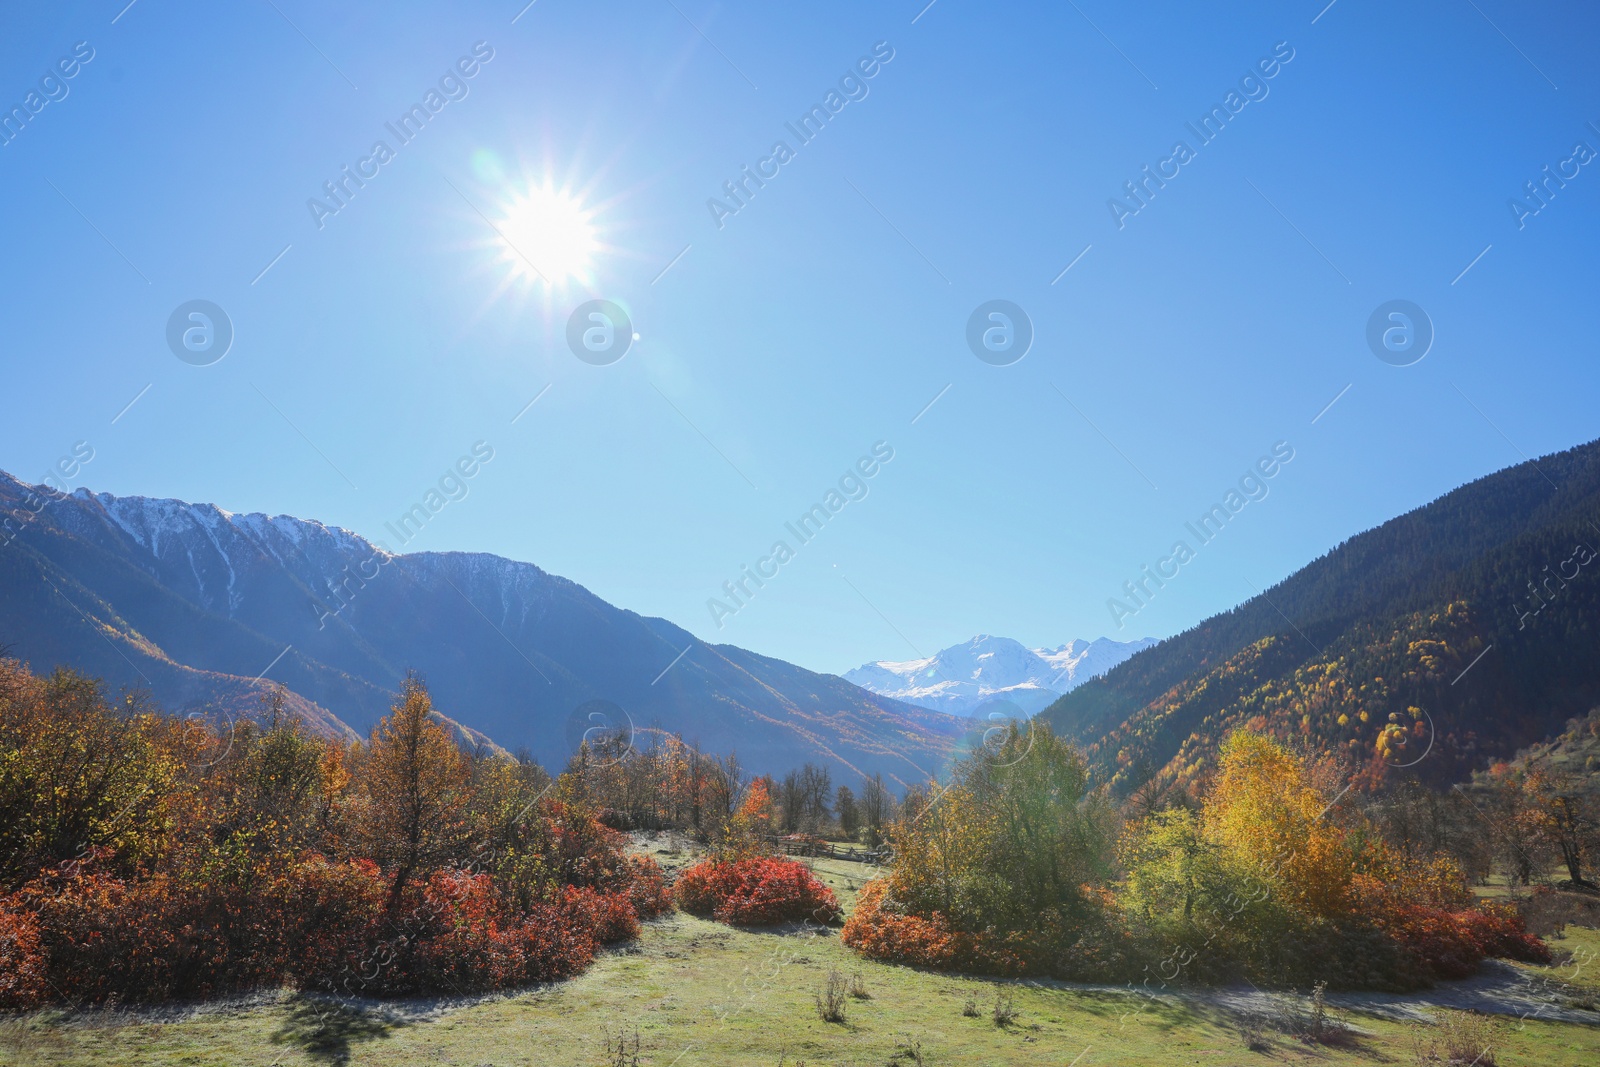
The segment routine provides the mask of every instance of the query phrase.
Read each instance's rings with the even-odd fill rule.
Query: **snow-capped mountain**
[[[1105,638],[1088,641],[1077,639],[1056,648],[1031,649],[1010,638],[979,635],[967,642],[946,648],[930,658],[906,661],[875,661],[845,673],[844,678],[863,688],[897,700],[958,715],[981,715],[996,711],[1033,715],[1073,688],[1111,669],[1157,641],[1150,638],[1121,642]]]

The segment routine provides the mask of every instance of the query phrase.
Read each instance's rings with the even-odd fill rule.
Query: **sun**
[[[531,187],[516,195],[505,205],[495,226],[499,234],[502,257],[517,275],[527,278],[539,278],[556,287],[572,280],[586,281],[596,253],[601,247],[592,219],[594,213],[586,208],[578,198],[547,185]]]

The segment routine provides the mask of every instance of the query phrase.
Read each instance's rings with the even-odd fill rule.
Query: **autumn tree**
[[[1193,921],[1198,907],[1203,913],[1213,897],[1222,898],[1231,887],[1225,875],[1222,847],[1204,837],[1200,822],[1193,811],[1179,808],[1155,811],[1131,829],[1123,850],[1123,862],[1129,872],[1124,884],[1124,898],[1129,910],[1148,920],[1172,914],[1187,923]]]
[[[222,843],[238,854],[255,859],[273,855],[285,855],[317,843],[325,807],[321,795],[325,783],[324,742],[306,733],[298,717],[286,709],[287,691],[280,685],[262,694],[260,721],[246,720],[233,724],[227,732],[224,756],[216,762],[209,790],[217,799],[217,827]]]
[[[799,770],[790,770],[781,781],[778,781],[773,795],[777,817],[775,825],[783,834],[799,832],[806,811]]]
[[[710,756],[702,797],[702,823],[699,828],[707,839],[714,839],[737,810],[738,799],[744,787],[744,772],[736,754],[731,753],[725,757]]]
[[[1018,924],[1043,912],[1055,912],[1069,925],[1080,921],[1087,913],[1083,887],[1103,884],[1108,879],[1115,828],[1106,792],[1091,787],[1088,765],[1078,750],[1042,723],[1008,723],[998,744],[974,753],[957,771],[957,776],[986,813],[991,834],[985,866],[995,886],[990,910]]]
[[[981,929],[991,921],[986,912],[992,894],[987,863],[994,838],[985,811],[966,787],[955,783],[919,810],[914,820],[906,820],[894,828],[895,862],[889,880],[889,898],[907,913],[926,917],[937,913],[960,929]]]
[[[0,660],[0,887],[19,885],[45,867],[81,858],[98,849],[109,850],[125,868],[144,864],[159,853],[168,837],[184,785],[184,769],[205,731],[162,717],[138,694],[125,695],[116,707],[108,701],[99,682],[62,668],[40,679],[14,660]]]
[[[1328,916],[1345,911],[1355,862],[1344,833],[1329,817],[1333,804],[1309,781],[1306,765],[1274,739],[1241,730],[1229,736],[1221,747],[1218,777],[1203,806],[1206,836],[1229,850],[1283,902],[1310,914]]]
[[[909,804],[892,834],[896,855],[889,894],[912,914],[941,913],[960,929],[1016,931],[1048,925],[1064,938],[1087,922],[1095,911],[1089,886],[1103,885],[1109,874],[1113,823],[1104,791],[1091,788],[1087,766],[1079,752],[1043,725],[1009,723],[1001,739],[957,764],[947,786],[921,801]]]
[[[395,705],[373,731],[366,754],[363,779],[368,805],[366,835],[370,853],[393,872],[387,908],[397,908],[404,888],[414,875],[429,870],[457,854],[465,837],[470,773],[467,759],[437,720],[426,685],[416,675],[406,677]]]
[[[1524,813],[1543,840],[1566,868],[1573,888],[1595,888],[1592,883],[1583,878],[1583,867],[1600,845],[1600,800],[1581,775],[1553,767],[1533,765],[1523,779]]]
[[[714,850],[720,860],[740,860],[762,855],[769,851],[767,837],[771,834],[775,819],[771,776],[755,778],[746,789],[738,808],[722,827],[719,836],[713,840]]]
[[[912,783],[906,790],[902,798],[894,809],[894,825],[902,824],[914,826],[937,792],[937,783],[933,783],[933,787],[919,783]]]
[[[1549,859],[1549,841],[1541,826],[1541,816],[1529,802],[1530,794],[1526,784],[1524,771],[1509,764],[1499,763],[1491,767],[1481,793],[1485,817],[1498,867],[1503,871],[1509,884],[1527,886],[1546,869]]]
[[[706,783],[710,776],[710,767],[712,763],[699,748],[699,742],[694,742],[683,754],[683,767],[680,808],[680,817],[698,831],[701,826],[702,810],[706,804]]]
[[[1284,928],[1277,908],[1237,855],[1207,834],[1200,814],[1184,806],[1162,809],[1130,828],[1120,851],[1127,874],[1120,887],[1119,900],[1131,923],[1153,943],[1181,947],[1209,957],[1201,966],[1215,966],[1251,954],[1250,939],[1273,936]]]
[[[830,772],[825,768],[806,763],[801,771],[801,791],[804,810],[803,827],[808,833],[819,834],[831,816],[830,803],[832,796]]]
[[[477,853],[473,858],[478,860],[505,854],[521,848],[528,838],[528,825],[539,818],[538,802],[552,790],[552,778],[527,752],[515,758],[481,750],[473,753],[469,763],[470,797],[468,816]]]

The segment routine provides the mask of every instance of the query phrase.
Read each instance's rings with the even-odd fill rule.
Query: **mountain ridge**
[[[641,731],[663,730],[738,752],[749,769],[781,771],[808,757],[844,773],[879,773],[908,784],[938,772],[962,726],[930,711],[877,696],[845,682],[731,646],[705,644],[675,625],[610,605],[580,585],[530,564],[484,553],[444,552],[393,553],[347,530],[289,516],[231,512],[211,504],[80,491],[55,495],[0,473],[0,507],[11,514],[16,537],[0,551],[0,632],[24,657],[42,665],[74,664],[115,684],[140,684],[180,710],[225,705],[235,715],[241,691],[280,681],[324,716],[362,734],[381,716],[407,669],[426,677],[439,707],[464,728],[554,764],[565,760],[571,716],[594,700],[609,701]]]

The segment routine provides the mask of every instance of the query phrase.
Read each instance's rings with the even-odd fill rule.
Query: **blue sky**
[[[1140,4],[818,3],[715,5],[696,0],[323,5],[298,0],[212,5],[115,0],[0,8],[0,103],[19,106],[81,41],[94,51],[0,150],[6,253],[0,260],[6,393],[0,467],[33,482],[83,440],[95,451],[70,484],[321,519],[377,539],[479,440],[495,455],[406,549],[495,551],[574,579],[613,603],[819,670],[842,671],[871,658],[913,658],[983,631],[1050,646],[1074,637],[1170,635],[1253,594],[1350,536],[1481,474],[1596,437],[1595,274],[1600,164],[1584,164],[1520,223],[1508,202],[1583,143],[1600,150],[1600,15],[1586,4],[1531,2]],[[583,277],[548,283],[519,271],[493,226],[528,185],[569,191],[604,245]],[[1107,605],[1280,440],[1295,458],[1119,630]],[[591,298],[625,306],[640,337],[619,362],[596,367],[567,348],[568,316]],[[994,298],[1021,306],[1036,336],[1020,362],[995,367],[967,349],[968,315]],[[1421,306],[1436,332],[1425,359],[1397,368],[1368,349],[1367,319],[1393,298]],[[221,306],[236,334],[225,359],[194,367],[167,348],[168,317],[194,298]],[[894,454],[807,545],[784,531],[881,440]],[[493,52],[408,145],[385,131],[481,41]],[[808,144],[787,129],[876,48],[893,51]],[[394,154],[321,228],[307,202],[382,139]],[[794,555],[718,628],[706,603],[783,539]],[[794,154],[720,229],[708,202],[782,140]],[[1108,202],[1182,140],[1194,154],[1121,228]],[[1249,98],[1206,145],[1188,127],[1233,91]]]

